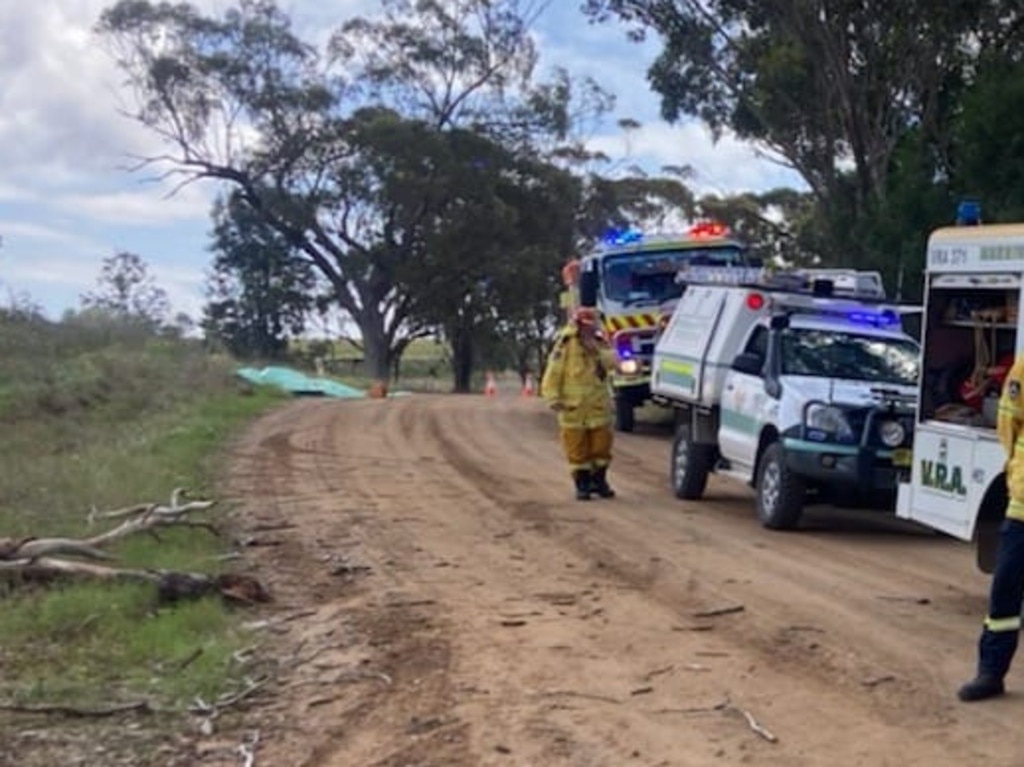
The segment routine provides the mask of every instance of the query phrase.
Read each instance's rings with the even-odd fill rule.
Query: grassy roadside
[[[48,323],[20,327],[0,321],[0,388],[0,537],[79,536],[86,532],[89,508],[115,508],[145,501],[166,501],[173,487],[189,487],[195,496],[214,497],[219,451],[244,423],[282,401],[273,390],[244,388],[234,381],[232,360],[210,356],[193,344],[166,339],[102,337]],[[0,581],[0,699],[25,703],[49,702],[87,707],[143,697],[162,706],[181,707],[198,694],[209,698],[232,687],[236,672],[231,655],[242,646],[235,619],[217,599],[209,599],[156,609],[154,588],[140,584],[72,581],[31,585],[11,577]],[[186,529],[128,539],[112,550],[120,565],[217,572],[223,543],[203,529]]]

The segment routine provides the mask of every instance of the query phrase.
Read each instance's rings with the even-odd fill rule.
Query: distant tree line
[[[990,221],[1024,216],[1016,92],[1024,90],[1022,13],[1017,3],[919,0],[898,3],[767,0],[585,0],[584,13],[597,23],[623,22],[632,36],[657,35],[664,47],[647,72],[667,120],[697,117],[719,135],[727,131],[767,149],[800,174],[808,189],[702,197],[694,195],[685,163],[650,176],[637,168],[613,173],[607,158],[586,149],[584,128],[613,109],[614,98],[597,83],[558,69],[542,80],[530,27],[546,4],[527,0],[383,0],[381,14],[343,22],[321,50],[295,34],[289,16],[270,0],[242,0],[217,17],[189,5],[122,0],[104,10],[97,25],[136,92],[134,117],[166,142],[168,152],[154,159],[188,182],[210,178],[226,186],[213,214],[213,265],[204,327],[238,354],[276,357],[316,312],[342,312],[357,326],[368,371],[387,378],[409,343],[422,335],[441,337],[449,348],[455,389],[466,392],[474,369],[502,358],[524,366],[539,361],[556,319],[559,266],[610,227],[708,215],[724,220],[759,253],[793,261],[876,268],[910,300],[918,297],[927,231],[950,220],[958,195],[978,196]],[[639,126],[624,119],[624,133]]]

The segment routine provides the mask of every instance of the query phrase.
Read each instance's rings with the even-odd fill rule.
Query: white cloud
[[[58,251],[41,250],[35,257],[29,259],[17,257],[3,259],[5,280],[12,284],[30,283],[86,289],[93,284],[101,269],[101,257],[90,258],[65,255]]]
[[[209,262],[208,238],[210,206],[218,187],[207,180],[187,187],[171,198],[164,197],[174,181],[144,183],[155,171],[127,172],[131,158],[159,154],[164,148],[154,135],[121,113],[132,101],[120,86],[124,78],[92,29],[100,15],[115,0],[0,0],[0,84],[0,237],[0,275],[4,289],[27,290],[54,315],[94,286],[103,258],[121,249],[141,254],[177,310],[198,316],[203,302],[204,265]],[[627,147],[614,125],[594,128],[591,145],[626,163],[636,161],[654,173],[664,164],[691,164],[698,172],[694,185],[709,192],[772,187],[788,177],[729,137],[714,146],[703,129],[695,125],[668,126],[659,118],[657,97],[650,93],[645,74],[659,44],[628,44],[621,24],[589,25],[578,10],[579,3],[556,0],[542,19],[536,33],[541,53],[540,74],[559,64],[578,76],[591,76],[618,97],[616,114],[643,122]],[[381,0],[279,0],[300,37],[318,42],[352,15],[377,13]],[[233,0],[190,0],[200,10],[219,14],[238,4]]]
[[[11,286],[17,291],[25,290],[33,295],[54,291],[63,297],[62,303],[64,307],[76,305],[81,294],[94,290],[101,272],[103,259],[114,251],[97,249],[95,256],[71,256],[52,251],[44,251],[42,255],[31,259],[11,258],[0,259],[3,266],[4,286]],[[184,265],[159,263],[147,265],[155,284],[166,292],[172,307],[172,313],[183,312],[195,318],[201,316],[205,299],[203,289],[205,275],[201,268]],[[51,304],[46,306],[52,316],[60,315],[60,307]],[[74,297],[69,303],[68,296]]]
[[[691,122],[673,126],[664,122],[655,122],[628,133],[609,133],[588,141],[589,148],[621,159],[619,164],[634,162],[654,172],[666,165],[690,165],[696,173],[689,185],[700,194],[712,193],[721,195],[742,191],[762,191],[781,186],[804,186],[795,172],[758,156],[751,146],[725,134],[716,144],[709,130],[699,123]]]
[[[558,63],[575,76],[592,78],[616,96],[614,115],[593,135],[585,140],[589,148],[613,158],[613,165],[603,172],[615,172],[635,163],[649,173],[656,173],[665,165],[690,165],[697,173],[690,184],[698,193],[726,194],[741,191],[760,191],[779,186],[804,187],[803,182],[795,172],[759,155],[753,147],[729,134],[714,142],[709,131],[696,121],[686,120],[674,125],[665,121],[660,115],[660,97],[651,91],[646,78],[647,69],[661,50],[661,42],[653,38],[638,43],[626,41],[626,27],[620,23],[588,24],[578,11],[572,15],[568,4],[551,7],[547,24],[536,32],[543,67]],[[626,132],[615,127],[619,117],[639,121],[641,129]]]
[[[189,185],[170,196],[167,184],[107,193],[79,193],[62,196],[57,203],[57,207],[74,214],[87,217],[94,221],[113,223],[128,226],[141,226],[171,222],[178,220],[199,220],[209,216],[217,188],[214,183],[208,181]]]
[[[52,2],[41,3],[0,3],[0,26],[4,31],[5,49],[0,59],[5,85],[0,94],[0,158],[9,176],[29,186],[52,186],[95,173],[109,172],[123,154],[144,144],[142,138],[116,115],[117,100],[111,85],[119,80],[112,62],[100,49],[89,31],[104,3],[91,0],[73,3]]]
[[[29,222],[6,219],[0,219],[0,236],[5,244],[26,240],[33,240],[43,242],[57,243],[78,248],[90,248],[98,246],[96,241],[64,228]]]

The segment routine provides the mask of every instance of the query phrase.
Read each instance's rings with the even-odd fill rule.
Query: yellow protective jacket
[[[595,428],[610,423],[611,401],[609,378],[615,363],[614,354],[603,337],[598,336],[595,350],[588,350],[579,338],[575,324],[571,322],[560,331],[548,359],[541,385],[541,395],[550,406],[559,405],[559,425],[564,428]]]
[[[1009,502],[1007,509],[1007,516],[1024,521],[1024,432],[1024,377],[1024,356],[1016,358],[1004,382],[998,410],[997,430],[1000,441],[1007,454],[1006,477]]]

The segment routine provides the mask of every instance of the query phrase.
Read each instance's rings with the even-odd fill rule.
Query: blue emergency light
[[[978,226],[981,222],[981,209],[979,200],[969,198],[962,199],[957,207],[956,226]]]
[[[872,312],[856,311],[847,313],[846,318],[850,323],[868,325],[881,328],[895,326],[900,324],[900,318],[896,312],[889,309],[878,312]]]
[[[629,228],[621,229],[612,227],[606,232],[602,239],[603,242],[608,245],[620,245],[638,242],[643,239],[643,234],[636,230]]]
[[[633,343],[629,334],[623,333],[618,333],[615,337],[615,350],[619,359],[625,360],[633,357]]]

